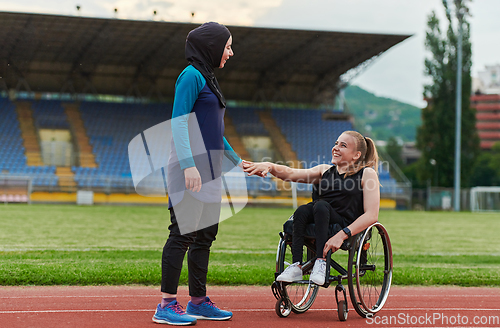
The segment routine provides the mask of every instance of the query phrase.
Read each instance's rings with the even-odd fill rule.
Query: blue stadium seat
[[[238,133],[238,134],[247,136],[252,135],[262,136],[266,136],[270,133],[266,130],[257,113],[256,114],[257,109],[253,108],[241,107],[228,107],[225,114],[231,118],[234,126]]]

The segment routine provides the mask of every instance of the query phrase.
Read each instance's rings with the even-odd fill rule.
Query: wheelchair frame
[[[349,251],[347,270],[333,259],[331,250],[326,257],[326,270],[325,285],[319,286],[306,279],[291,283],[274,281],[271,287],[274,295],[277,300],[275,307],[276,312],[279,317],[286,317],[292,312],[299,314],[307,311],[313,304],[320,287],[327,288],[332,282],[336,282],[335,293],[339,321],[345,321],[349,313],[346,289],[342,284],[342,280],[347,280],[351,303],[358,314],[362,317],[369,317],[374,315],[382,309],[388,297],[392,279],[393,266],[392,255],[392,249],[388,233],[382,224],[377,222],[358,234],[347,239],[340,249]],[[280,239],[277,250],[275,280],[283,271],[287,263],[285,258],[291,254],[292,235],[280,231]],[[305,252],[306,260],[302,266],[303,275],[309,275],[314,265],[315,257],[315,238],[305,238]],[[338,275],[331,275],[331,269],[337,271]]]

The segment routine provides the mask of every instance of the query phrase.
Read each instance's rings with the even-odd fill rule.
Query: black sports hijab
[[[186,59],[204,76],[207,81],[209,87],[219,99],[224,108],[226,106],[226,102],[214,73],[214,68],[219,68],[224,50],[228,40],[231,35],[228,29],[223,25],[213,22],[208,22],[190,31],[186,39],[185,54]]]

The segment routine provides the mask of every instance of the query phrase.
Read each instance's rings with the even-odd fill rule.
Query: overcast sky
[[[423,85],[426,81],[423,71],[426,53],[424,44],[427,17],[434,9],[444,20],[444,11],[441,0],[236,0],[66,0],[0,0],[0,8],[4,11],[26,12],[77,15],[76,4],[81,7],[79,14],[83,16],[96,17],[115,17],[114,8],[118,9],[117,18],[145,20],[158,20],[201,23],[207,21],[216,21],[229,25],[309,29],[335,31],[400,34],[412,34],[411,38],[390,49],[351,82],[377,95],[395,99],[421,107],[426,105],[422,98]],[[483,71],[486,65],[500,64],[500,0],[474,0],[470,5],[472,15],[471,22],[471,38],[473,49],[473,76],[477,76],[477,71]],[[153,19],[153,10],[157,10],[157,15]]]

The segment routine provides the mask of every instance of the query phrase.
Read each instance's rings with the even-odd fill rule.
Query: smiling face
[[[229,58],[230,57],[234,55],[232,48],[232,36],[230,36],[224,48],[224,51],[221,60],[219,68],[223,68],[226,62]]]
[[[354,137],[348,134],[343,133],[339,137],[335,143],[334,147],[332,149],[332,159],[331,163],[337,165],[338,169],[347,168],[351,164],[353,164],[360,158],[361,154],[357,149],[356,141]]]

